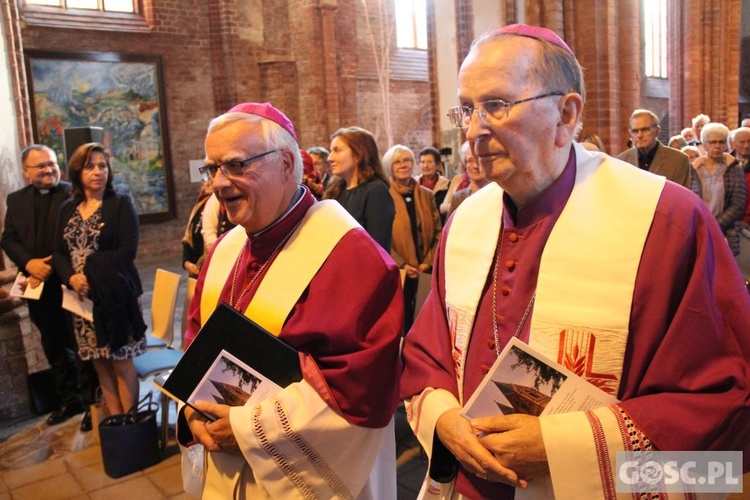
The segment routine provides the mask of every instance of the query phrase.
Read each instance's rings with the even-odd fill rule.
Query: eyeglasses
[[[409,158],[402,158],[392,162],[393,167],[394,166],[402,164],[406,164],[413,165],[414,161],[413,159]]]
[[[219,168],[226,177],[239,177],[246,174],[248,170],[261,162],[267,156],[280,151],[279,149],[269,151],[242,161],[230,161],[220,165],[206,165],[199,167],[199,171],[204,181],[209,181],[215,178],[215,177]]]
[[[50,168],[54,168],[58,165],[56,161],[49,161],[47,162],[42,163],[35,165],[26,165],[27,168],[30,168],[40,170]]]
[[[635,135],[639,133],[645,133],[649,132],[657,126],[653,125],[651,126],[634,129],[633,128],[629,129],[630,133],[633,135]]]
[[[710,146],[726,146],[727,144],[725,140],[709,140],[704,143]]]
[[[487,125],[491,125],[493,121],[498,122],[507,117],[509,113],[510,108],[519,104],[539,99],[556,96],[562,96],[566,94],[560,92],[554,92],[510,102],[500,99],[493,99],[477,103],[475,107],[469,106],[457,106],[450,108],[447,114],[452,125],[457,128],[468,128],[470,124],[473,113],[477,111],[481,121]]]
[[[83,168],[84,170],[90,172],[97,168],[100,170],[107,170],[107,164],[105,163],[88,163],[90,164],[86,164]]]

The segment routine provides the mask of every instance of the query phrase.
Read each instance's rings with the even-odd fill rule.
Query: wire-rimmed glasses
[[[510,108],[516,105],[527,102],[548,97],[566,95],[561,92],[552,92],[515,101],[509,102],[502,99],[493,99],[477,103],[475,106],[457,106],[450,108],[447,114],[453,126],[457,128],[468,128],[473,112],[477,111],[481,121],[487,125],[500,121],[508,116]]]
[[[204,181],[210,181],[214,179],[219,168],[226,177],[239,177],[246,174],[248,170],[273,153],[280,151],[279,149],[268,151],[241,161],[231,161],[218,165],[204,165],[198,169]]]

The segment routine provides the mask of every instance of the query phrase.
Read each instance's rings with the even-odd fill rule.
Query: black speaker
[[[103,142],[104,135],[103,128],[99,127],[90,127],[73,127],[65,128],[63,132],[64,136],[64,147],[66,166],[69,161],[71,156],[78,147],[84,144],[94,142]]]

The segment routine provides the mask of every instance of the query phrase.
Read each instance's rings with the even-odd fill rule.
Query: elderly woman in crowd
[[[668,146],[674,149],[681,150],[689,145],[682,135],[676,135],[669,138]]]
[[[412,177],[415,161],[414,153],[407,146],[397,145],[389,149],[383,157],[383,167],[391,176],[390,191],[396,210],[395,220],[393,225],[391,255],[406,275],[404,283],[405,310],[404,331],[407,332],[414,320],[416,295],[419,275],[425,272],[431,272],[436,247],[439,240],[442,228],[440,217],[434,195],[431,190],[421,185]]]
[[[142,287],[134,262],[139,238],[138,218],[130,198],[114,191],[113,176],[108,154],[101,143],[89,143],[78,147],[69,161],[69,176],[72,187],[72,197],[61,206],[53,250],[54,267],[61,279],[81,297],[89,297],[93,302],[93,322],[74,314],[73,321],[80,359],[93,361],[109,411],[114,414],[126,412],[138,402],[139,382],[132,358],[146,351],[145,329],[140,302]]]
[[[708,123],[701,129],[701,141],[706,150],[706,155],[698,158],[692,164],[700,180],[702,198],[716,218],[728,242],[733,254],[739,254],[740,246],[740,236],[738,224],[744,214],[746,199],[746,184],[743,171],[734,161],[733,157],[727,153],[729,130],[725,125],[718,123]]]
[[[470,185],[467,187],[456,192],[451,199],[450,213],[454,212],[463,201],[471,195],[491,182],[486,177],[484,171],[478,163],[474,154],[471,150],[470,145],[467,140],[461,147],[461,161],[467,165],[467,169],[470,179]]]
[[[687,145],[679,150],[684,153],[689,157],[689,161],[692,167],[695,160],[701,156],[699,149],[695,146]]]
[[[325,193],[324,198],[337,200],[386,251],[391,251],[391,234],[395,213],[395,207],[388,190],[388,182],[381,164],[376,141],[370,132],[358,127],[339,128],[332,136],[331,149],[328,157],[334,177]]]

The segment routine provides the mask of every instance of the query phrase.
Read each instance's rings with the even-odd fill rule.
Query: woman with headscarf
[[[440,217],[434,195],[430,189],[422,186],[412,177],[415,160],[413,152],[407,146],[397,145],[389,149],[383,157],[384,169],[391,174],[390,193],[393,199],[396,211],[392,234],[391,255],[405,273],[404,289],[405,305],[404,331],[408,332],[414,320],[416,296],[420,274],[431,272],[435,252],[442,228]]]

